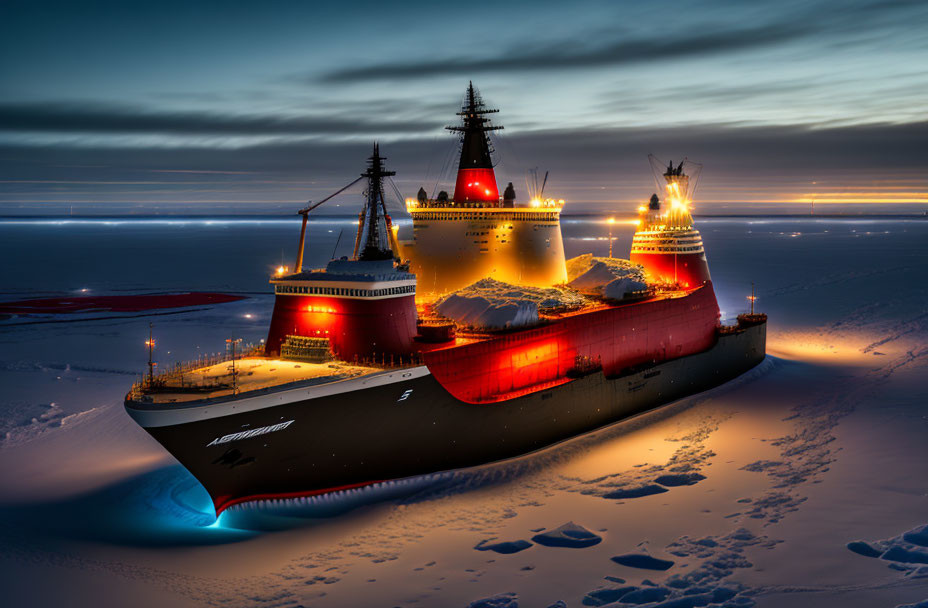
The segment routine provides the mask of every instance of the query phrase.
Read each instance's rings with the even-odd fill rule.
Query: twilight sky
[[[280,213],[335,189],[359,174],[372,141],[378,139],[405,196],[424,184],[429,192],[454,178],[445,168],[456,140],[441,127],[453,123],[468,80],[473,79],[505,128],[496,142],[499,180],[513,181],[522,195],[528,168],[552,171],[547,192],[568,199],[572,211],[624,211],[654,191],[647,153],[669,160],[685,156],[704,165],[696,203],[697,212],[807,211],[809,202],[857,213],[861,203],[885,203],[865,210],[923,212],[928,206],[928,7],[923,0],[738,2],[734,0],[637,2],[233,2],[53,2],[7,0],[0,5],[0,214],[82,212],[197,212],[211,206],[233,212]]]

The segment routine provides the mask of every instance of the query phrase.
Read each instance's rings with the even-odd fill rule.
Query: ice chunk
[[[846,545],[849,550],[863,556],[874,558],[878,557],[884,552],[881,550],[876,548],[864,541],[853,541]]]
[[[532,546],[531,542],[525,540],[507,541],[492,543],[488,540],[483,540],[474,547],[478,551],[491,551],[502,554],[513,554],[524,550]]]
[[[928,564],[928,552],[916,550],[909,550],[899,546],[893,546],[881,555],[881,559],[897,562],[910,563],[921,563]]]
[[[636,591],[639,587],[631,586],[611,588],[601,588],[593,590],[586,594],[582,600],[583,606],[602,606],[613,603],[618,601],[631,592]]]
[[[467,608],[518,608],[518,595],[515,593],[503,593],[497,595],[477,600],[469,604]]]
[[[603,297],[609,299],[620,300],[633,293],[647,290],[648,286],[645,282],[632,279],[627,277],[623,277],[611,281],[602,287],[602,293]]]
[[[646,554],[624,554],[626,555],[615,556],[610,559],[615,562],[621,565],[640,569],[661,570],[667,570],[674,565],[673,561],[656,558]]]
[[[601,542],[602,538],[594,533],[572,522],[569,522],[553,530],[535,535],[532,540],[541,545],[552,547],[585,548],[595,545]]]
[[[446,296],[435,303],[434,310],[438,314],[451,319],[459,324],[477,327],[496,328],[515,327],[538,323],[540,311],[549,311],[573,309],[579,308],[587,304],[587,300],[577,292],[562,288],[543,288],[512,285],[487,278]]]
[[[608,493],[602,497],[612,499],[625,499],[642,497],[667,492],[668,490],[660,485],[652,484],[645,484],[639,486],[627,487],[615,490]]]
[[[636,590],[622,597],[622,603],[633,604],[643,604],[661,601],[667,598],[670,594],[671,590],[665,587],[649,587]]]
[[[654,608],[694,608],[722,604],[729,607],[741,606],[748,607],[754,605],[754,601],[746,597],[734,597],[738,594],[736,590],[724,587],[709,588],[705,587],[694,587],[684,592],[684,596],[665,600],[653,605]],[[623,599],[623,603],[627,600]]]
[[[909,531],[903,534],[903,540],[909,543],[926,547],[928,547],[928,524]]]
[[[667,474],[660,476],[653,481],[664,486],[671,487],[689,485],[693,485],[699,481],[706,479],[705,476],[695,472],[687,473]]]
[[[566,266],[568,282],[571,282],[584,273],[591,267],[594,262],[594,256],[588,253],[570,259],[566,261]]]
[[[581,256],[568,262],[568,268],[569,286],[583,293],[594,294],[617,299],[621,299],[627,291],[638,291],[647,287],[644,269],[640,266],[629,261],[615,258],[595,258],[591,256]],[[611,289],[611,295],[606,293],[606,287],[618,280],[625,280],[614,285]]]
[[[451,294],[436,305],[435,310],[443,316],[449,318],[462,325],[468,325],[477,327],[498,328],[512,327],[535,324],[539,320],[537,305],[531,302],[492,302],[483,296]]]

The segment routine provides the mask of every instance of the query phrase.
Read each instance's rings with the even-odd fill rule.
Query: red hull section
[[[675,254],[671,253],[639,253],[633,252],[630,256],[630,261],[640,265],[652,276],[661,280],[672,283],[676,282],[685,288],[695,288],[711,280],[707,263],[704,253]]]
[[[570,380],[566,374],[576,365],[577,355],[601,361],[604,373],[609,377],[636,365],[665,361],[707,350],[715,343],[720,313],[712,285],[708,284],[682,297],[650,300],[585,312],[563,318],[539,328],[506,335],[490,340],[425,353],[425,362],[436,380],[457,399],[470,403],[488,403],[506,400],[519,395],[545,389]]]
[[[334,353],[343,360],[351,361],[356,358],[378,358],[385,353],[388,361],[391,354],[398,355],[410,353],[416,333],[416,309],[413,295],[379,299],[357,299],[293,295],[277,295],[265,350],[269,354],[277,354],[287,335],[329,338]]]
[[[457,202],[488,202],[499,203],[499,193],[493,168],[469,168],[458,170],[453,200]]]
[[[381,481],[370,481],[317,490],[313,490],[301,492],[295,492],[251,495],[242,497],[218,496],[212,498],[217,517],[225,510],[235,505],[252,501],[267,500],[284,500],[296,498],[316,496],[347,490],[355,489],[381,483]]]

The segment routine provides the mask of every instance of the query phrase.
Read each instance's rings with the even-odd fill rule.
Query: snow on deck
[[[595,306],[598,298],[621,300],[631,294],[647,290],[648,286],[643,268],[626,260],[615,258],[601,258],[586,254],[567,261],[569,283],[565,286],[539,287],[509,284],[488,277],[442,297],[433,304],[435,312],[461,325],[478,328],[497,329],[532,326],[538,323],[544,314],[569,312]]]
[[[434,310],[443,316],[449,318],[462,325],[484,328],[500,328],[528,326],[538,323],[540,312],[578,309],[589,305],[589,301],[577,292],[561,287],[544,288],[528,286],[517,286],[489,278],[485,278],[444,297],[434,305]]]
[[[648,286],[646,275],[643,267],[624,259],[595,257],[590,254],[585,254],[567,261],[569,287],[588,295],[598,295],[610,299],[620,300],[630,293],[646,290]]]

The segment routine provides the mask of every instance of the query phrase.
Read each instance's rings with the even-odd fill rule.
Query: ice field
[[[293,263],[299,219],[219,220],[0,220],[0,299],[209,291],[245,296],[236,302],[147,312],[99,312],[0,318],[0,580],[5,606],[17,606],[432,607],[662,606],[855,607],[928,605],[928,219],[697,218],[724,318],[746,311],[752,281],[756,283],[758,309],[769,314],[768,357],[756,370],[720,387],[519,459],[302,505],[229,511],[216,522],[206,494],[193,478],[125,415],[121,399],[147,363],[148,322],[154,322],[161,366],[222,350],[229,336],[255,343],[265,336],[273,299],[266,277],[279,263]],[[607,225],[594,218],[563,218],[567,256],[608,251]],[[340,231],[351,236],[354,219],[323,219],[311,224],[307,265],[321,264],[331,256]],[[632,226],[615,227],[615,252],[624,257],[631,242]],[[336,255],[347,255],[351,239],[343,238]]]

